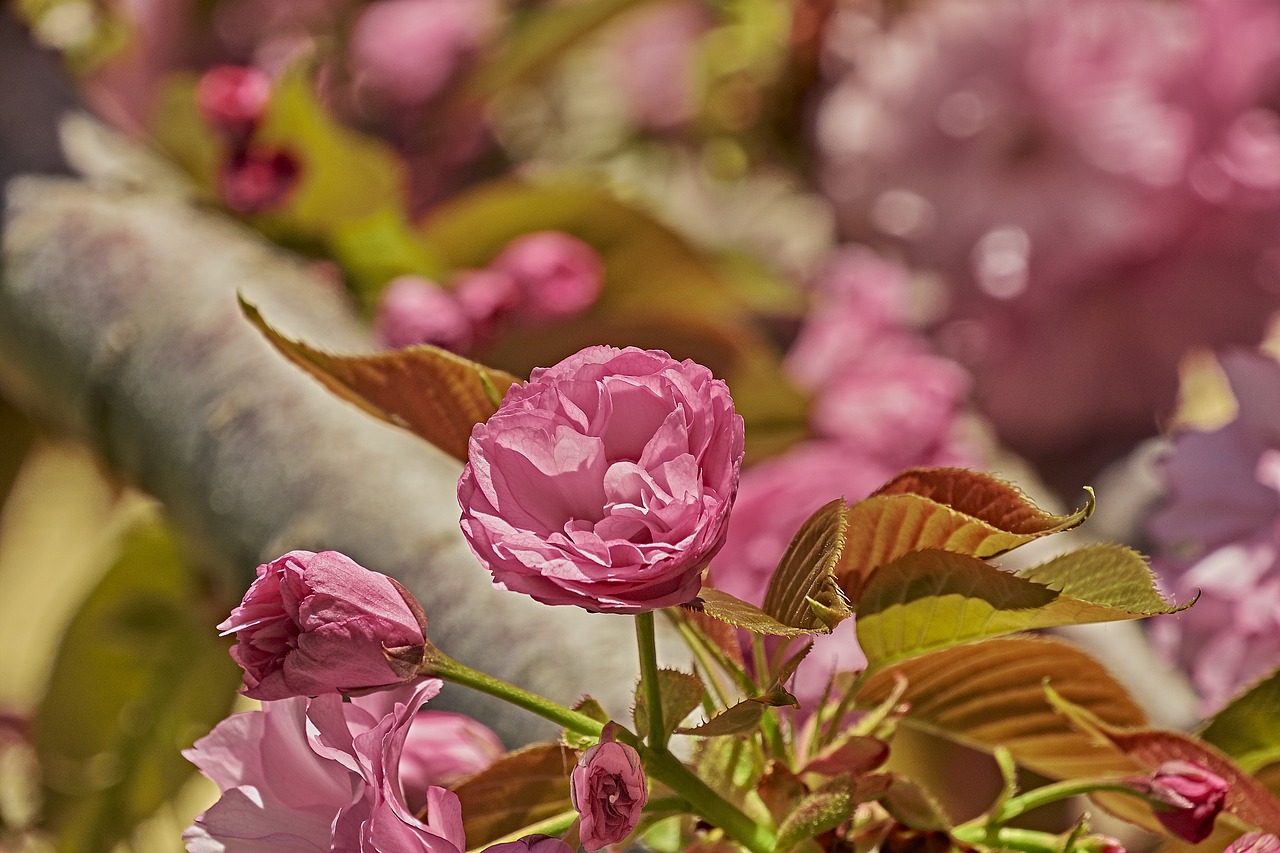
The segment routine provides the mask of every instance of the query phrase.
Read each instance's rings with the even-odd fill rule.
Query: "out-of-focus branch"
[[[244,585],[256,564],[291,549],[339,549],[368,566],[400,577],[424,601],[433,640],[458,660],[570,703],[587,689],[610,691],[597,697],[618,714],[625,710],[635,666],[629,620],[540,605],[523,596],[496,591],[458,533],[455,487],[460,465],[411,435],[377,421],[338,399],[279,356],[240,315],[235,292],[242,291],[283,331],[321,346],[351,352],[369,345],[342,294],[298,261],[221,216],[201,211],[179,196],[103,190],[71,179],[19,178],[9,184],[0,279],[0,389],[41,422],[91,443],[121,476],[161,499],[185,533]],[[437,703],[480,715],[512,743],[547,733],[539,721],[464,690],[446,690]]]

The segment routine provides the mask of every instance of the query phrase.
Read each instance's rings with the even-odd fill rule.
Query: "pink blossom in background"
[[[1275,7],[1249,0],[1166,3],[1159,0],[942,0],[917,6],[882,26],[852,8],[838,12],[829,30],[826,63],[829,86],[819,106],[814,130],[823,191],[833,201],[844,236],[899,250],[912,268],[940,273],[952,296],[938,341],[975,372],[977,400],[1012,446],[1047,462],[1082,465],[1116,456],[1155,428],[1150,412],[1169,409],[1176,390],[1176,362],[1192,343],[1256,342],[1270,310],[1280,306],[1272,237],[1280,223],[1279,39]]]
[[[1223,853],[1280,853],[1280,837],[1267,833],[1254,832],[1243,835],[1231,844]]]
[[[252,145],[242,150],[233,152],[222,165],[217,178],[219,194],[223,202],[230,210],[243,215],[252,215],[268,211],[281,205],[298,182],[301,166],[296,157],[287,150]]]
[[[1155,816],[1164,827],[1177,837],[1192,843],[1203,841],[1212,833],[1216,817],[1223,810],[1230,787],[1228,782],[1202,765],[1191,761],[1173,760],[1164,763],[1153,772],[1149,778],[1147,791],[1162,804],[1153,807]]]
[[[220,788],[221,798],[183,834],[189,853],[273,853],[277,851],[423,851],[427,853],[462,853],[466,848],[457,796],[439,787],[428,790],[425,822],[407,809],[400,787],[397,766],[405,737],[416,710],[439,691],[442,682],[432,679],[345,701],[333,694],[310,699],[300,697],[264,703],[262,710],[232,715],[183,754]]]
[[[512,241],[490,264],[490,269],[508,275],[518,288],[519,301],[515,309],[522,321],[532,324],[548,323],[570,318],[585,312],[595,303],[602,290],[605,272],[602,260],[593,248],[577,238],[561,231],[542,231],[528,234]]]
[[[485,769],[505,753],[505,749],[495,733],[477,720],[462,714],[442,711],[420,710],[414,717],[404,745],[399,767],[400,777],[410,809],[416,812],[424,802],[426,793],[432,786],[449,787]]]
[[[404,680],[390,666],[384,652],[401,648],[421,648],[426,641],[417,617],[389,577],[366,569],[339,552],[294,551],[257,568],[257,576],[241,603],[218,628],[224,634],[236,633],[236,643],[229,653],[244,672],[244,694],[262,701],[394,685]]]
[[[270,100],[272,84],[268,74],[253,66],[219,65],[208,70],[201,77],[196,88],[196,104],[206,122],[235,141],[247,139],[264,117]]]
[[[419,344],[430,344],[457,353],[465,353],[470,349],[473,338],[472,322],[458,298],[435,283],[419,276],[408,275],[398,277],[387,284],[380,298],[374,322],[374,332],[379,343],[388,348],[396,349]]]
[[[698,90],[698,47],[700,39],[715,23],[701,3],[690,0],[677,0],[645,8],[622,23],[606,51],[614,82],[623,99],[632,122],[637,126],[648,130],[665,131],[678,128],[694,119]]]
[[[580,832],[582,846],[589,852],[623,841],[637,826],[648,796],[646,776],[637,750],[625,744],[607,741],[593,746],[583,753],[571,774],[571,801],[581,817]]]
[[[458,485],[462,529],[475,555],[493,574],[496,586],[529,595],[547,604],[574,604],[592,611],[635,613],[688,602],[698,594],[703,569],[723,544],[743,454],[744,428],[724,382],[693,361],[676,361],[664,352],[602,346],[585,349],[550,368],[535,369],[528,383],[511,387],[496,414],[472,430],[468,461]]]
[[[512,277],[505,272],[492,269],[464,270],[455,277],[454,286],[457,299],[472,325],[473,334],[480,347],[492,341],[509,322],[520,304],[520,288]]]
[[[1204,714],[1213,713],[1251,682],[1280,664],[1280,363],[1266,355],[1236,351],[1220,358],[1238,405],[1237,418],[1216,430],[1185,429],[1175,434],[1162,466],[1167,498],[1148,525],[1155,544],[1153,565],[1164,584],[1179,602],[1201,595],[1193,608],[1152,622],[1152,639],[1165,656],[1186,670],[1201,696]]]

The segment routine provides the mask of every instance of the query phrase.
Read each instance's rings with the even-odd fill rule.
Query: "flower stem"
[[[1075,796],[1090,794],[1103,791],[1111,791],[1123,793],[1142,798],[1142,794],[1132,787],[1114,778],[1092,778],[1067,780],[1039,787],[1006,800],[988,820],[991,823],[1000,826],[1030,811],[1052,803]]]
[[[958,840],[972,844],[978,844],[1000,850],[1023,851],[1027,853],[1063,853],[1064,845],[1062,836],[1031,830],[1008,827],[1002,827],[982,832],[961,832],[962,827],[956,827],[951,834]]]
[[[423,674],[435,676],[448,681],[466,686],[516,705],[574,732],[590,737],[599,737],[604,725],[596,720],[553,701],[466,666],[450,658],[437,650],[433,650],[423,665]]]
[[[660,685],[658,677],[655,630],[653,612],[638,613],[635,617],[635,624],[640,667],[648,720],[648,745],[656,750],[666,750],[667,734],[664,724]]]

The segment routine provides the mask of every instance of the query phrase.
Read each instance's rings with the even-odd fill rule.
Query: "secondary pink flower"
[[[293,551],[257,568],[257,578],[228,618],[217,627],[225,634],[235,632],[237,641],[229,653],[244,671],[244,693],[252,698],[267,700],[393,685],[405,680],[393,670],[386,657],[387,651],[421,649],[425,643],[421,622],[398,588],[387,576],[366,569],[339,552]]]
[[[528,234],[510,243],[490,265],[493,270],[508,274],[518,286],[521,300],[518,309],[522,319],[534,323],[552,322],[578,315],[591,307],[599,296],[603,285],[604,267],[599,255],[586,243],[568,234],[556,230]]]
[[[1230,787],[1228,782],[1205,767],[1194,762],[1175,760],[1165,762],[1148,778],[1149,791],[1165,808],[1157,807],[1153,810],[1156,817],[1164,827],[1179,838],[1194,843],[1202,841],[1212,833],[1215,819],[1224,807]]]
[[[599,346],[583,350],[550,368],[534,370],[528,384],[512,386],[495,415],[472,430],[468,461],[458,485],[462,529],[474,553],[493,574],[497,587],[525,593],[547,604],[574,604],[592,611],[635,613],[688,602],[698,594],[703,569],[722,544],[737,487],[745,434],[726,385],[694,361],[676,361],[664,352]]]
[[[1280,838],[1273,834],[1254,832],[1242,836],[1225,849],[1224,853],[1280,853]]]
[[[623,841],[635,828],[647,799],[646,777],[638,753],[628,745],[610,741],[600,743],[583,753],[571,775],[571,801],[581,816],[580,834],[582,846],[590,852]]]
[[[477,346],[483,346],[490,342],[507,324],[520,303],[521,297],[519,286],[507,273],[492,269],[462,271],[455,279],[454,286],[458,302],[471,323]]]
[[[384,346],[396,349],[419,344],[431,344],[453,352],[464,353],[469,349],[472,339],[472,324],[458,299],[435,283],[419,276],[406,275],[399,277],[388,283],[380,299],[374,324],[375,335]]]
[[[218,176],[218,189],[223,202],[231,210],[241,214],[250,215],[270,210],[281,205],[298,182],[301,168],[297,159],[287,150],[258,146],[251,146],[245,150],[236,152],[223,164]]]
[[[183,836],[190,853],[268,853],[272,851],[326,851],[336,849],[365,853],[385,850],[460,853],[466,849],[457,796],[438,787],[428,790],[425,823],[408,810],[401,795],[397,767],[401,747],[415,710],[439,691],[442,682],[433,679],[346,701],[336,695],[263,702],[262,710],[232,715],[183,754],[222,791],[219,801],[199,817]]]
[[[456,783],[485,769],[504,753],[505,749],[495,733],[476,720],[466,715],[443,711],[421,710],[415,715],[405,743],[399,767],[400,776],[409,806],[416,811],[421,804],[422,798],[431,786],[451,787]]]
[[[572,848],[560,839],[548,835],[535,834],[513,841],[493,845],[486,848],[486,853],[573,853]]]
[[[206,71],[197,83],[196,100],[198,109],[207,122],[236,141],[246,139],[262,120],[271,97],[271,80],[265,72],[253,66],[220,65]]]

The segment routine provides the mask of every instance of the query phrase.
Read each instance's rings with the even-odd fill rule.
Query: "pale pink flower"
[[[417,811],[427,790],[433,786],[448,787],[487,768],[506,751],[494,731],[467,715],[443,711],[419,710],[414,718],[404,745],[399,767],[400,777],[410,809]]]
[[[571,801],[581,817],[580,832],[582,846],[590,852],[623,841],[636,827],[648,797],[646,776],[638,753],[631,746],[607,740],[592,747],[583,753],[571,774]]]
[[[1205,839],[1212,833],[1216,817],[1223,810],[1230,787],[1228,782],[1202,765],[1191,761],[1171,760],[1162,764],[1141,785],[1159,803],[1154,808],[1155,817],[1171,833],[1188,842],[1197,843]]]
[[[246,139],[263,119],[270,100],[272,86],[269,75],[254,66],[219,65],[207,70],[198,81],[196,92],[196,102],[201,114],[209,124],[235,141]]]
[[[270,853],[274,851],[327,851],[336,849],[364,853],[387,850],[462,853],[466,848],[457,796],[438,787],[427,792],[425,822],[408,810],[400,788],[397,766],[403,741],[416,709],[440,690],[440,680],[428,680],[344,701],[336,695],[264,702],[262,710],[232,715],[183,754],[220,788],[221,798],[183,834],[189,853]]]
[[[744,441],[743,426],[725,384],[693,361],[676,361],[664,352],[599,346],[583,350],[550,368],[535,369],[528,384],[512,386],[495,415],[472,430],[468,461],[458,485],[462,529],[474,553],[493,574],[497,587],[525,593],[547,604],[575,604],[589,610],[635,613],[688,602],[698,594],[703,569],[722,545],[737,486]]]
[[[235,633],[237,642],[229,652],[244,671],[244,694],[264,700],[339,692],[394,685],[404,680],[388,663],[387,653],[424,648],[423,623],[402,595],[401,588],[385,575],[365,569],[340,552],[293,551],[257,568],[257,578],[228,618],[217,627],[225,634]]]
[[[420,276],[406,275],[396,278],[387,284],[380,298],[374,323],[375,336],[382,345],[395,349],[421,344],[431,344],[456,353],[464,353],[470,348],[473,336],[471,320],[456,297],[433,282]]]
[[[1280,853],[1280,837],[1267,833],[1254,832],[1243,835],[1226,848],[1225,853]]]
[[[560,231],[542,231],[528,234],[511,242],[489,265],[492,270],[508,275],[516,283],[520,298],[516,310],[521,320],[536,324],[553,322],[575,316],[588,310],[600,295],[604,278],[603,262],[593,248],[577,238]]]

